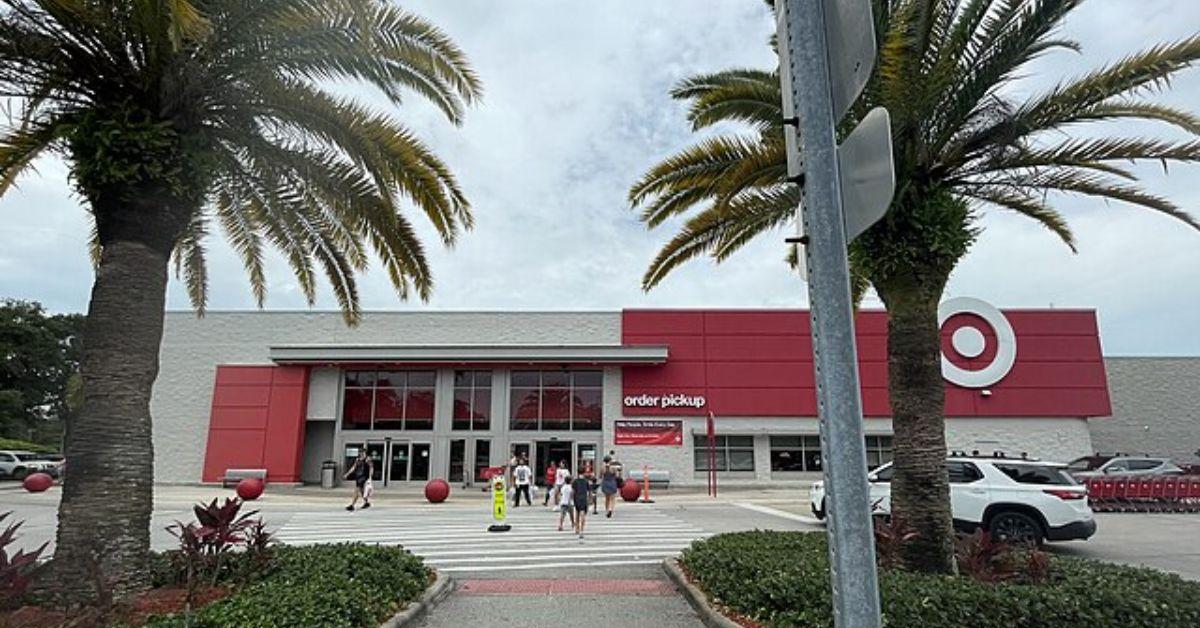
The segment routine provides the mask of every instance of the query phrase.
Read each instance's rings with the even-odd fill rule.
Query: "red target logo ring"
[[[976,370],[965,369],[951,362],[944,353],[941,357],[943,378],[950,382],[966,388],[985,388],[999,382],[1011,371],[1016,359],[1016,336],[1006,316],[994,306],[979,299],[967,297],[959,297],[940,303],[938,311],[939,329],[949,319],[960,314],[971,314],[980,318],[990,326],[998,342],[996,353],[991,362],[982,369]],[[974,358],[983,354],[986,347],[986,338],[982,331],[976,327],[967,326],[957,329],[951,339],[952,350],[966,358]]]

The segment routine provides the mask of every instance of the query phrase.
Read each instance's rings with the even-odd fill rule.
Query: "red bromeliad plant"
[[[219,506],[215,497],[209,504],[197,504],[193,509],[200,525],[197,534],[206,550],[213,567],[212,582],[214,587],[220,574],[222,557],[235,546],[246,543],[246,533],[256,520],[250,518],[257,514],[257,509],[239,515],[242,504],[240,500],[228,498]]]
[[[970,535],[961,535],[956,539],[955,555],[959,573],[979,582],[989,583],[1004,582],[1016,582],[1026,584],[1043,584],[1052,578],[1052,566],[1049,555],[1033,544],[1014,544],[996,539],[981,529]]]
[[[903,553],[906,545],[918,537],[918,533],[900,517],[891,517],[885,520],[881,519],[875,519],[874,529],[877,563],[879,567],[884,569],[897,568],[903,566]]]
[[[38,568],[38,560],[48,543],[45,543],[32,552],[20,550],[10,556],[5,548],[15,541],[17,532],[24,522],[17,522],[7,526],[0,535],[0,609],[6,609],[17,605],[24,596]],[[0,513],[0,522],[9,517],[12,512]]]
[[[256,572],[261,572],[266,569],[270,560],[272,547],[275,542],[275,535],[266,529],[266,523],[259,519],[252,522],[245,531],[245,549],[250,558],[252,569]]]

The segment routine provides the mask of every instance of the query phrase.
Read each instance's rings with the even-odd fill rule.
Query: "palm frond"
[[[1073,233],[1061,214],[1037,198],[1020,189],[1007,186],[978,186],[961,190],[963,194],[974,199],[1009,209],[1038,222],[1060,238],[1073,252],[1077,251]]]
[[[779,127],[782,119],[779,78],[777,74],[751,70],[732,70],[716,74],[693,77],[684,80],[671,91],[672,97],[683,100],[690,100],[688,119],[695,131],[717,123],[730,121],[748,123],[763,132]]]
[[[1053,128],[1059,120],[1071,120],[1080,112],[1116,97],[1134,95],[1167,86],[1172,75],[1197,63],[1200,59],[1200,35],[1171,44],[1159,45],[1050,90],[1047,94],[1028,103],[1020,108],[1015,116],[1023,126],[1034,129]]]

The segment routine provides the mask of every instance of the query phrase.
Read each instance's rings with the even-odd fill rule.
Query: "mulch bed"
[[[116,609],[108,621],[125,623],[135,626],[142,625],[151,615],[165,615],[184,611],[187,592],[183,587],[166,587],[151,590],[131,600],[120,608]],[[61,611],[37,606],[26,606],[13,611],[0,612],[0,627],[54,628],[65,625],[90,625],[103,623],[83,617],[70,615]],[[193,610],[197,610],[208,604],[226,597],[233,592],[231,588],[219,586],[197,590],[193,604]]]

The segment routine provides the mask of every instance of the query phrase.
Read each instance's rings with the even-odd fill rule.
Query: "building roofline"
[[[278,364],[345,363],[422,363],[443,364],[450,363],[509,364],[513,363],[546,364],[577,363],[627,365],[655,365],[665,363],[668,357],[668,346],[660,345],[581,344],[567,345],[427,344],[411,344],[407,345],[347,343],[343,344],[293,344],[273,345],[269,347],[269,359]]]

